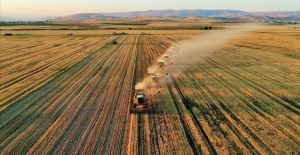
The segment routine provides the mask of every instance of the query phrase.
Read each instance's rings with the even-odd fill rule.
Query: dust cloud
[[[146,84],[145,79],[143,81],[138,83],[138,84],[135,85],[135,89],[146,89],[147,88]]]
[[[203,61],[203,57],[206,57],[220,50],[224,45],[229,44],[233,40],[237,39],[250,33],[251,32],[261,30],[264,26],[253,24],[247,24],[237,27],[230,28],[223,30],[208,30],[206,34],[200,35],[188,40],[182,41],[173,46],[169,49],[165,55],[169,53],[172,55],[176,54],[176,57],[172,59],[173,64],[167,69],[173,72],[179,73],[192,67],[200,61]]]
[[[156,66],[153,65],[153,66],[148,67],[147,71],[149,72],[147,73],[155,73],[157,70]]]
[[[158,58],[156,62],[164,62],[165,68],[163,72],[159,71],[159,67],[155,64],[147,69],[148,73],[155,73],[159,77],[168,72],[173,73],[171,74],[177,73],[181,73],[189,69],[195,65],[193,64],[199,63],[199,61],[203,61],[203,57],[206,57],[216,52],[224,45],[229,44],[233,40],[248,34],[251,32],[261,30],[263,27],[259,25],[251,24],[247,24],[236,27],[234,27],[223,30],[210,30],[206,31],[207,33],[194,37],[194,38],[179,42],[170,47],[162,56]],[[149,87],[146,81],[148,77],[134,87],[137,89],[145,89]],[[166,85],[166,81],[163,76],[159,81],[162,85]],[[168,56],[170,58],[168,60],[164,59],[164,56]]]

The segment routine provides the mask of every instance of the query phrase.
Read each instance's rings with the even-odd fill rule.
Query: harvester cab
[[[170,55],[166,55],[162,58],[165,60],[170,60],[176,58],[176,55],[169,54],[171,55],[169,56]]]
[[[151,109],[150,108],[148,104],[149,99],[153,97],[157,94],[161,92],[159,91],[158,91],[150,96],[151,97],[146,98],[146,96],[144,92],[144,89],[135,89],[135,93],[133,99],[133,103],[130,109],[130,113],[149,113]]]
[[[161,62],[157,62],[159,63],[157,64],[159,68],[163,68],[165,66],[164,62],[160,61]]]
[[[152,88],[150,87],[155,87],[158,80],[158,78],[156,74],[154,73],[148,73],[148,80],[147,87]]]
[[[148,73],[149,78],[155,81],[157,80],[157,75],[154,73]]]
[[[149,74],[148,83],[148,87],[151,88],[156,87],[154,88],[161,87],[161,85],[159,81],[161,79],[165,76],[169,74],[168,73],[167,71],[165,74],[157,76],[155,73],[147,73]]]
[[[163,57],[166,61],[167,60],[169,59],[169,55],[168,57],[167,55]]]
[[[171,59],[175,58],[176,56],[171,57],[167,55],[166,55],[163,57],[164,61],[168,64],[165,66],[172,64]]]
[[[146,99],[146,97],[144,93],[140,92],[139,92],[135,94],[134,97],[134,108],[137,108],[137,106],[142,104],[145,103]]]

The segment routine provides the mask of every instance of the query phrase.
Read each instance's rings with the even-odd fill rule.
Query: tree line
[[[212,28],[212,26],[207,26],[203,27],[200,27],[201,30],[211,30]]]

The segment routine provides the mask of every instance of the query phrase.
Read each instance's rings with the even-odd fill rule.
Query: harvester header
[[[149,113],[151,109],[149,105],[148,104],[149,99],[153,97],[157,94],[161,92],[159,91],[158,91],[153,94],[149,97],[147,98],[144,91],[146,90],[142,89],[135,89],[135,93],[133,98],[133,102],[130,109],[130,113]]]

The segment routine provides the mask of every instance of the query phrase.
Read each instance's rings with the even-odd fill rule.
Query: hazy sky
[[[240,10],[252,12],[267,11],[300,11],[300,0],[1,0],[1,11],[2,15],[12,13],[32,14],[43,15],[67,15],[77,13],[85,13],[108,12],[116,12],[139,11],[150,10],[173,9],[177,10],[182,9],[227,9]]]

